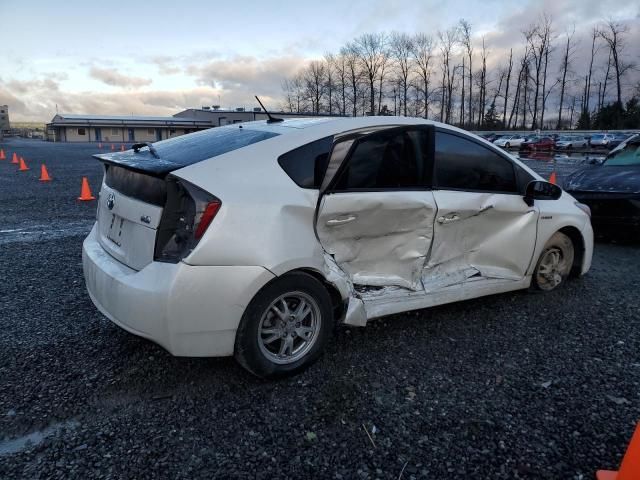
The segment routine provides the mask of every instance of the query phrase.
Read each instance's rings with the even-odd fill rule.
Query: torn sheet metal
[[[432,192],[423,191],[399,192],[382,192],[355,192],[331,194],[324,197],[318,214],[317,229],[318,237],[325,251],[332,255],[338,265],[349,277],[352,283],[359,285],[382,286],[397,286],[421,291],[421,274],[432,239],[436,207]]]
[[[325,265],[325,278],[337,288],[343,298],[348,298],[347,311],[343,323],[355,326],[366,326],[367,316],[363,301],[355,289],[353,284],[347,274],[341,270],[331,255],[324,253]]]
[[[429,258],[422,273],[422,281],[427,292],[462,282],[484,278],[493,278],[511,280],[520,280],[525,276],[534,248],[536,236],[537,212],[534,208],[528,207],[519,195],[444,191],[435,191],[434,196],[439,208],[438,215],[435,223],[434,240]]]
[[[363,327],[366,326],[367,320],[367,315],[364,303],[362,299],[355,297],[351,297],[349,300],[344,322],[345,324],[355,326],[359,326]]]

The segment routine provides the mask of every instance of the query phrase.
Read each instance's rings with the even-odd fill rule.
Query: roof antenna
[[[267,110],[262,103],[258,97],[259,96],[255,96],[256,99],[268,117],[267,123],[276,123],[284,121],[284,119],[280,118],[273,117]]]

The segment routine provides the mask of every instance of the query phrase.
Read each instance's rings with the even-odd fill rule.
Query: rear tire
[[[333,319],[331,299],[327,290],[319,281],[306,273],[294,272],[274,280],[257,293],[246,309],[236,334],[234,356],[241,365],[256,376],[263,378],[278,378],[293,375],[307,368],[320,357],[333,331]]]
[[[566,235],[560,232],[556,232],[547,242],[539,258],[532,276],[532,284],[536,289],[544,291],[551,291],[563,284],[570,274],[573,264],[575,252],[573,244],[570,238]]]

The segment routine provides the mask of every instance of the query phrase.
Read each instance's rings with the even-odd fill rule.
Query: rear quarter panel
[[[261,266],[279,275],[295,268],[306,267],[321,271],[324,265],[322,250],[315,236],[313,221],[318,195],[317,190],[299,188],[277,163],[277,157],[288,150],[318,138],[305,137],[305,132],[284,135],[181,169],[173,174],[200,187],[222,200],[222,207],[196,248],[184,261],[189,264],[221,266],[226,265],[249,266]]]

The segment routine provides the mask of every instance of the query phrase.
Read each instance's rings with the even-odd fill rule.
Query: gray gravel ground
[[[468,479],[592,479],[596,468],[617,468],[640,413],[640,246],[597,243],[592,272],[551,294],[511,293],[386,318],[361,329],[339,329],[325,356],[306,373],[283,381],[266,383],[250,376],[231,359],[176,359],[154,344],[118,329],[96,311],[84,290],[81,265],[81,243],[92,222],[96,203],[77,203],[81,175],[87,175],[96,194],[102,168],[88,156],[96,146],[52,144],[12,139],[0,146],[23,155],[33,170],[20,174],[5,160],[0,165],[0,478],[391,478]],[[47,185],[36,181],[40,161],[46,161],[54,181]]]

